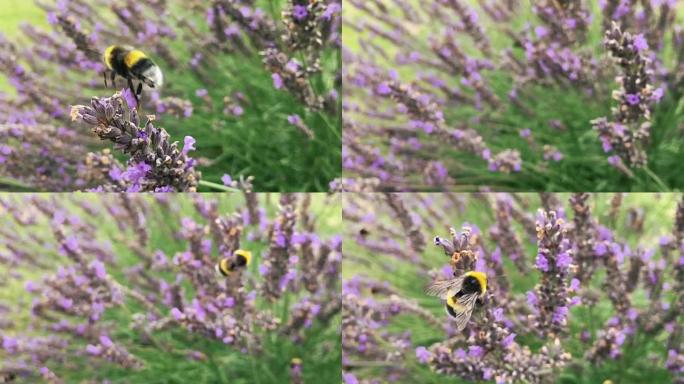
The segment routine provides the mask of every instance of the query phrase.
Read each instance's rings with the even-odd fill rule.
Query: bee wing
[[[432,282],[426,287],[425,292],[427,295],[434,296],[438,297],[446,301],[449,292],[458,292],[461,288],[463,281],[463,277],[459,277],[454,279],[442,280],[436,280]]]
[[[447,313],[453,318],[456,323],[456,327],[459,332],[463,330],[467,324],[471,317],[475,304],[477,300],[478,296],[477,294],[467,294],[462,296],[457,299],[455,304],[452,308],[454,313],[449,312],[447,307]]]

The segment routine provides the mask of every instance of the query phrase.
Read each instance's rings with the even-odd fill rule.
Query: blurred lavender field
[[[8,36],[0,35],[0,71],[14,90],[0,94],[0,188],[18,190],[68,191],[89,189],[99,191],[201,191],[227,190],[221,178],[227,175],[235,180],[252,176],[257,191],[324,191],[341,172],[340,57],[340,1],[263,0],[163,1],[38,0],[30,11],[26,1],[18,11],[30,18],[16,30],[17,16],[3,9],[2,30],[10,29]],[[131,45],[143,50],[162,68],[166,84],[161,88],[144,92],[141,108],[133,115],[133,98],[121,77],[113,88],[104,88],[102,54],[108,45]],[[80,112],[85,108],[101,106],[102,113],[89,119]],[[107,116],[104,105],[124,112]],[[163,169],[160,164],[173,164],[176,169]],[[183,182],[169,182],[169,178],[184,177]],[[176,161],[182,152],[189,160]],[[192,177],[178,176],[188,170]]]
[[[0,198],[0,382],[14,378],[11,382],[86,383],[337,383],[340,377],[340,314],[341,214],[340,197],[316,194],[135,195],[4,195]],[[226,277],[218,276],[214,269],[216,262],[240,248],[252,251],[253,259],[249,266]]]
[[[677,170],[684,155],[683,77],[684,39],[682,3],[673,0],[641,1],[546,1],[438,0],[428,1],[382,0],[376,1],[348,0],[344,8],[344,100],[343,179],[334,186],[344,190],[476,191],[485,188],[498,191],[664,191],[682,189],[684,182]]]
[[[684,197],[680,194],[422,194],[379,194],[348,193],[343,198],[344,238],[342,334],[343,380],[346,384],[392,382],[431,383],[457,382],[592,383],[683,383],[684,375]],[[454,263],[465,269],[486,272],[489,281],[483,306],[476,308],[464,332],[457,332],[438,298],[427,296],[423,289],[435,278],[449,279],[454,273]]]

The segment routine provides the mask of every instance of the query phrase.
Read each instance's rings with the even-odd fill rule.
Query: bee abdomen
[[[231,267],[228,262],[228,259],[223,259],[221,260],[220,260],[216,267],[216,269],[220,274],[224,276],[228,276],[232,270]]]
[[[452,317],[455,318],[457,317],[457,314],[454,310],[450,305],[446,304],[445,306],[447,314]]]

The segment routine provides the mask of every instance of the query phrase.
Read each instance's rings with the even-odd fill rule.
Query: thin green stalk
[[[214,371],[218,381],[221,383],[227,383],[226,377],[224,375],[222,370],[213,357],[213,353],[206,353],[207,356],[211,366]]]
[[[647,167],[649,166],[644,166],[643,169],[648,176],[660,187],[661,191],[668,191],[670,190],[664,182],[652,171]]]
[[[260,375],[258,372],[256,365],[256,360],[255,358],[251,358],[250,361],[251,365],[252,377],[255,382],[255,383],[259,384],[260,382]]]
[[[9,178],[1,177],[0,178],[0,185],[6,185],[12,187],[19,188],[27,190],[30,190],[35,189],[34,188],[17,180]]]
[[[329,129],[334,134],[337,139],[341,140],[341,136],[339,132],[335,129],[335,127],[329,120],[325,112],[320,112],[319,115],[321,118],[325,123]]]
[[[239,192],[239,189],[228,187],[220,184],[207,181],[203,180],[200,180],[198,184],[215,190],[226,192]]]
[[[326,115],[326,112],[322,111],[318,113],[321,118],[325,123],[330,130],[332,131],[336,138],[341,140],[341,136],[340,135],[335,128],[335,126],[331,124]],[[310,76],[308,79],[309,84],[316,94],[320,96],[316,90],[316,88],[313,83],[313,80]],[[306,62],[304,56],[300,52],[299,56],[299,60],[303,63]]]

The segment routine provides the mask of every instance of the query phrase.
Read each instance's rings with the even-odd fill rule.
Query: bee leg
[[[135,94],[138,101],[138,106],[140,106],[140,104],[139,99],[140,101],[143,86],[142,82],[140,83],[139,83]]]
[[[107,72],[105,71],[103,72],[104,80],[105,88],[108,88],[107,79]]]
[[[135,109],[139,109],[140,107],[140,103],[138,95],[135,92],[135,90],[133,84],[132,79],[129,78],[128,80],[128,84],[129,88],[135,99],[137,108]]]
[[[111,82],[114,88],[115,87],[116,87],[115,83],[116,73],[117,72],[112,71],[110,76]]]

